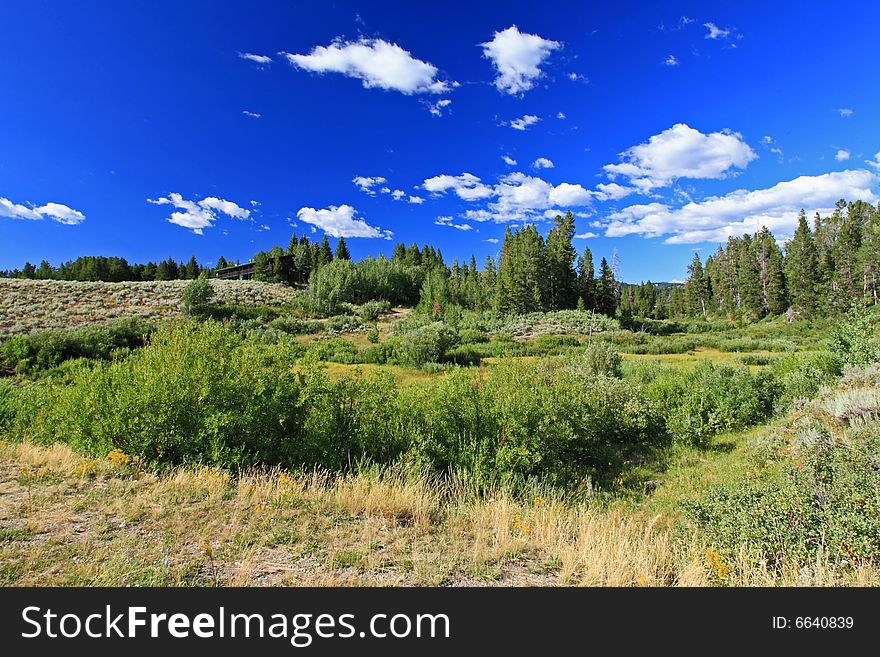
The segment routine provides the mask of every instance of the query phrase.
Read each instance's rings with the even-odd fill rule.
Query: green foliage
[[[832,328],[829,343],[832,352],[848,365],[863,366],[880,360],[880,344],[873,326],[869,310],[862,303],[854,303],[847,314],[845,321],[838,323]]]
[[[434,322],[406,333],[402,338],[397,349],[398,360],[402,363],[416,367],[421,367],[428,363],[437,363],[441,361],[446,351],[455,346],[459,340],[456,332],[443,322]]]
[[[737,555],[745,543],[753,560],[765,560],[771,568],[784,561],[797,561],[808,564],[815,563],[819,554],[836,564],[864,561],[880,564],[880,530],[876,521],[880,514],[880,468],[877,459],[880,448],[880,431],[875,423],[855,429],[845,440],[838,440],[817,426],[808,426],[799,431],[793,442],[796,457],[779,463],[763,462],[760,476],[747,478],[729,485],[714,487],[698,502],[687,506],[689,515],[705,532],[711,542],[731,555]],[[772,455],[785,451],[785,440],[775,435],[776,442],[766,453]]]
[[[48,330],[25,336],[16,336],[5,340],[0,348],[0,358],[6,366],[20,373],[37,373],[57,366],[67,360],[79,358],[100,359],[108,359],[116,352],[141,347],[154,329],[154,324],[133,318],[129,318],[115,321],[105,327],[90,327],[67,330]]]
[[[583,365],[589,373],[609,377],[618,378],[622,378],[622,360],[616,349],[607,343],[598,342],[589,346],[585,352]]]
[[[365,321],[370,322],[374,322],[378,319],[380,315],[387,313],[391,307],[390,301],[369,301],[363,304],[362,304],[358,311],[359,316]]]
[[[184,311],[187,315],[196,316],[203,314],[211,304],[214,298],[214,290],[209,280],[205,277],[199,277],[187,284],[183,292],[183,307]]]

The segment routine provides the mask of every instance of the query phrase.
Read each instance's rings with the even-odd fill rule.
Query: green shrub
[[[337,333],[348,332],[356,330],[363,326],[363,322],[360,318],[353,316],[337,315],[332,317],[328,320],[326,328],[328,333]]]
[[[316,340],[310,344],[305,355],[305,359],[309,361],[321,361],[345,363],[353,363],[357,362],[358,349],[352,342],[343,338],[335,337]]]
[[[382,301],[369,301],[360,306],[358,313],[363,320],[369,322],[373,322],[377,320],[379,316],[388,312],[392,305],[387,301]]]
[[[831,331],[829,343],[832,352],[840,358],[844,363],[861,367],[880,360],[880,345],[873,327],[868,309],[864,304],[855,302],[847,314],[845,321],[835,324]]]
[[[243,346],[234,334],[211,321],[203,325],[173,324],[155,332],[151,344],[123,361],[78,367],[68,385],[50,381],[33,385],[39,396],[39,409],[21,435],[44,445],[62,441],[85,453],[101,456],[116,448],[153,464],[173,464],[199,461],[234,467],[259,464],[286,463],[296,459],[301,448],[297,439],[304,421],[301,382],[289,366],[280,366],[289,360],[282,348],[270,353],[258,348]]]
[[[616,349],[612,346],[603,342],[598,342],[589,346],[584,353],[583,362],[587,372],[593,375],[599,375],[609,377],[618,378],[622,378],[622,360]]]
[[[211,305],[214,298],[214,289],[209,280],[204,277],[199,277],[186,285],[183,292],[183,306],[184,312],[188,315],[200,315]]]
[[[322,327],[320,322],[309,321],[287,316],[288,317],[279,317],[271,321],[268,326],[272,329],[291,335],[299,335],[315,333],[320,331]]]
[[[744,479],[730,485],[713,487],[699,502],[687,506],[688,514],[705,532],[712,543],[732,556],[739,554],[744,543],[754,561],[765,560],[771,568],[783,562],[815,563],[820,550],[823,557],[835,564],[851,563],[859,561],[880,564],[880,531],[877,519],[880,515],[880,466],[876,457],[880,450],[880,431],[875,423],[854,431],[845,441],[837,440],[815,427],[803,430],[793,444],[799,456],[764,470],[762,476]]]
[[[400,362],[415,367],[421,367],[428,363],[436,363],[440,362],[447,350],[455,346],[459,338],[454,330],[442,322],[433,322],[404,334],[397,349],[397,357]]]

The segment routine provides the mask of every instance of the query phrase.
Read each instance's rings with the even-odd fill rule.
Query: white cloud
[[[254,112],[246,110],[245,110],[241,113],[251,118],[255,118],[257,119],[261,118],[261,114],[259,113]]]
[[[665,58],[664,63],[667,66],[679,66],[679,61],[675,55],[670,54]]]
[[[509,166],[516,166],[517,162],[517,161],[508,155],[506,155],[506,154],[502,156],[503,161]]]
[[[485,242],[493,244],[497,244],[501,241],[499,239],[495,238],[489,238],[484,240]]]
[[[369,195],[373,196],[377,192],[373,189],[375,186],[388,182],[385,178],[380,176],[372,177],[357,176],[351,180],[360,190]],[[388,193],[388,188],[382,188],[380,191],[384,193]]]
[[[452,101],[449,99],[441,99],[433,103],[425,100],[425,105],[428,109],[432,116],[439,117],[443,115],[443,110],[451,105]]]
[[[16,219],[41,220],[47,217],[59,223],[67,225],[78,225],[86,219],[84,214],[66,205],[52,202],[39,206],[16,204],[4,197],[0,197],[0,217],[6,217]]]
[[[419,205],[424,203],[425,199],[422,197],[411,195],[408,198],[408,203],[413,204],[417,204]]]
[[[638,191],[636,188],[623,186],[617,183],[601,183],[596,186],[597,191],[593,192],[594,197],[600,201],[617,200],[627,196]]]
[[[575,239],[587,239],[596,238],[600,236],[594,232],[588,231],[583,233],[574,235]]]
[[[521,118],[513,120],[508,123],[509,126],[517,130],[523,131],[541,120],[538,116],[532,115],[526,115]]]
[[[850,159],[851,154],[848,150],[842,149],[838,149],[835,155],[835,160],[839,162],[845,161]]]
[[[407,95],[419,93],[445,93],[458,84],[437,79],[438,70],[434,65],[415,58],[400,46],[378,39],[361,38],[357,41],[346,42],[338,39],[328,46],[315,46],[308,55],[281,52],[289,62],[298,68],[318,73],[333,72],[361,80],[364,87],[398,91]]]
[[[705,38],[714,40],[719,39],[727,39],[731,33],[731,29],[723,29],[711,22],[708,22],[703,24],[707,31]]]
[[[146,199],[149,203],[157,205],[171,205],[178,210],[170,215],[167,220],[171,223],[191,230],[196,234],[203,235],[203,230],[213,226],[218,217],[218,212],[237,219],[246,220],[250,218],[251,211],[241,207],[233,202],[214,197],[206,197],[199,201],[192,201],[184,199],[180,193],[171,193],[166,197],[161,197],[157,199]]]
[[[874,160],[866,160],[866,163],[876,169],[880,172],[880,152],[877,152],[874,157]]]
[[[347,205],[331,206],[329,208],[319,209],[304,207],[297,212],[297,219],[318,228],[333,237],[347,237],[382,238],[389,239],[393,236],[393,232],[368,225],[363,219],[355,218],[356,210],[351,206]]]
[[[838,199],[860,199],[873,204],[879,198],[873,190],[879,181],[877,175],[867,170],[846,170],[814,176],[802,176],[793,180],[781,182],[769,188],[754,190],[738,190],[722,196],[708,198],[700,202],[692,202],[674,209],[663,203],[630,206],[609,216],[603,224],[606,236],[615,237],[632,234],[654,237],[669,235],[665,242],[671,244],[710,242],[723,242],[729,237],[757,231],[765,226],[778,235],[790,235],[796,226],[798,212],[802,207],[810,214],[817,211],[824,213],[832,212]]]
[[[556,118],[560,120],[564,120],[566,119],[566,115],[562,112],[561,111],[557,113]]]
[[[249,53],[243,53],[239,52],[238,56],[243,59],[249,60],[258,64],[262,65],[266,65],[272,62],[272,58],[268,56]]]
[[[398,189],[396,189],[391,192],[392,199],[396,200],[400,200],[406,196],[406,192],[403,192],[405,191]]]
[[[466,219],[476,222],[522,222],[554,216],[562,211],[556,208],[589,205],[595,195],[579,184],[563,183],[555,186],[537,177],[529,176],[519,171],[501,177],[499,183],[493,186],[486,185],[477,177],[467,173],[460,176],[440,175],[426,180],[423,186],[428,191],[438,194],[453,189],[460,198],[470,201],[492,199],[485,208],[467,210],[463,215]]]
[[[447,227],[451,227],[456,229],[464,231],[468,231],[473,230],[473,226],[469,224],[465,223],[458,224],[454,223],[453,218],[449,216],[440,216],[434,221],[435,225]]]
[[[441,194],[451,189],[463,200],[472,201],[490,197],[493,193],[492,188],[482,183],[479,178],[466,172],[458,176],[443,174],[425,180],[422,187],[427,191],[436,194]]]
[[[635,146],[620,154],[621,163],[605,165],[604,169],[612,179],[621,176],[625,177],[642,192],[665,186],[679,178],[708,179],[721,179],[728,176],[732,168],[744,169],[757,155],[742,139],[741,135],[727,130],[705,134],[684,124],[678,124],[652,137],[646,142]]]
[[[841,108],[836,110],[842,118],[850,118],[854,113],[855,112],[851,109],[847,108]]]
[[[578,82],[582,82],[585,84],[589,84],[589,78],[581,74],[574,72],[570,72],[567,77],[572,81]]]
[[[502,31],[495,32],[492,40],[481,44],[484,57],[491,59],[496,70],[495,86],[501,93],[512,94],[520,94],[533,88],[535,82],[542,74],[540,67],[553,51],[561,47],[559,42],[545,39],[537,35],[522,33],[514,25]]]
[[[554,163],[550,159],[543,157],[539,157],[531,164],[532,168],[537,169],[551,169],[555,167]]]

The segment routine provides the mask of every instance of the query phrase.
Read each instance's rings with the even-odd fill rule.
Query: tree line
[[[656,318],[740,317],[750,319],[783,314],[805,318],[840,312],[860,297],[877,304],[880,266],[880,206],[840,200],[830,216],[815,215],[812,228],[802,210],[793,237],[783,247],[769,229],[731,238],[704,261],[695,253],[684,284],[646,282],[636,285],[618,282],[614,266],[603,256],[596,271],[589,246],[579,253],[572,244],[575,233],[573,214],[557,215],[545,240],[533,224],[506,230],[497,259],[488,255],[480,269],[475,258],[446,266],[441,251],[429,245],[396,243],[390,260],[383,256],[353,262],[344,237],[332,249],[326,233],[319,242],[293,235],[286,250],[279,246],[254,254],[255,279],[309,287],[314,300],[331,307],[340,302],[361,303],[375,298],[397,304],[430,306],[435,311],[450,304],[480,312],[487,311],[511,314],[580,308],[611,316]],[[235,263],[219,258],[214,268],[203,266],[193,257],[187,262],[165,261],[140,265],[127,263],[124,258],[88,256],[52,268],[47,261],[2,274],[15,277],[45,279],[119,281],[192,279]]]

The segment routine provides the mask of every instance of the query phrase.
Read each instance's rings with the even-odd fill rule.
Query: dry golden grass
[[[486,585],[708,586],[722,584],[740,586],[879,584],[877,572],[866,567],[839,573],[821,559],[807,570],[793,566],[780,572],[755,567],[743,554],[738,563],[725,564],[696,534],[681,539],[659,513],[620,504],[606,508],[536,496],[529,500],[517,499],[505,491],[476,497],[462,484],[441,485],[431,478],[408,478],[393,472],[335,477],[323,473],[253,472],[236,477],[215,468],[182,468],[160,474],[145,472],[121,458],[87,459],[60,445],[48,448],[0,441],[0,583],[8,585]]]

